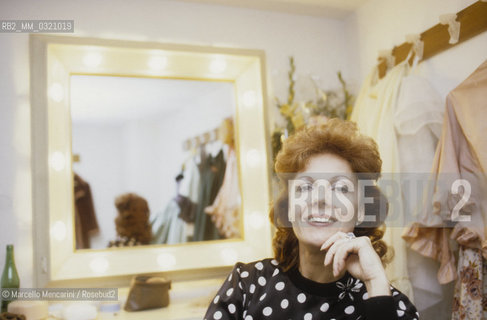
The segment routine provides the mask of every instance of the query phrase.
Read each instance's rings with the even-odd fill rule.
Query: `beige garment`
[[[229,148],[225,173],[222,185],[212,205],[205,208],[205,212],[211,216],[212,220],[222,236],[226,238],[234,238],[240,236],[240,226],[239,211],[241,202],[240,197],[238,174],[237,161],[236,155],[233,148]]]
[[[413,224],[404,235],[404,239],[409,242],[411,248],[428,257],[435,259],[441,263],[437,276],[440,283],[447,283],[457,278],[454,252],[456,244],[471,248],[481,249],[483,256],[487,258],[487,245],[485,235],[485,228],[487,224],[485,185],[487,162],[487,138],[485,134],[487,130],[486,114],[487,108],[487,60],[478,69],[456,88],[449,93],[446,103],[446,110],[441,139],[436,152],[432,170],[432,184],[426,195],[419,222]],[[459,206],[461,196],[452,192],[452,184],[459,179],[463,179],[469,182],[471,193],[466,203],[462,205],[459,214],[468,216],[469,221],[452,222],[453,209]]]
[[[408,69],[407,63],[401,63],[389,71],[383,79],[377,81],[377,72],[376,67],[364,82],[350,119],[356,122],[362,134],[368,135],[377,142],[382,161],[382,170],[384,179],[399,179],[400,165],[394,125],[394,117],[398,93],[401,81]],[[386,266],[387,275],[392,284],[413,300],[413,293],[407,270],[407,247],[401,236],[403,229],[403,208],[402,199],[397,199],[391,204],[386,222],[387,229],[383,239],[395,252],[394,260]],[[379,180],[379,187],[384,180]],[[387,194],[387,190],[383,190]]]

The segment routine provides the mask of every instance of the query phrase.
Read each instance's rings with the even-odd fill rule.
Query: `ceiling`
[[[240,7],[252,9],[264,10],[282,12],[286,13],[306,15],[339,19],[343,19],[363,4],[369,0],[178,0],[187,2],[213,4]]]

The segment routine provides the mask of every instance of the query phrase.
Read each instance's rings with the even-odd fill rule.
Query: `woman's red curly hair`
[[[298,241],[288,219],[288,197],[287,182],[295,174],[305,169],[310,158],[318,154],[330,153],[338,156],[347,161],[354,173],[364,175],[368,179],[377,180],[380,176],[382,161],[380,157],[377,145],[371,138],[360,134],[355,123],[338,119],[330,119],[324,124],[315,125],[300,130],[284,141],[283,146],[276,158],[275,169],[280,181],[280,195],[270,210],[270,220],[275,226],[277,230],[273,240],[273,246],[275,258],[280,264],[284,271],[288,270],[298,265],[299,259],[299,250]],[[382,239],[385,229],[380,208],[387,212],[387,200],[378,187],[374,186],[366,189],[366,196],[374,199],[373,205],[365,205],[365,215],[374,215],[378,218],[375,224],[367,226],[358,225],[354,230],[355,236],[365,236],[369,237],[375,250],[381,258],[384,264],[390,259],[392,254]]]

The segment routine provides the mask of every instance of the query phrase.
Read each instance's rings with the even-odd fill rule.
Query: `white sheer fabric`
[[[377,80],[377,71],[376,67],[368,76],[363,85],[351,116],[351,120],[356,122],[360,129],[361,133],[370,136],[377,142],[383,163],[382,172],[387,174],[388,179],[398,179],[400,171],[399,154],[395,132],[395,113],[398,94],[402,79],[406,74],[409,66],[405,63],[400,63],[389,71],[383,79]],[[386,221],[387,228],[383,239],[395,251],[395,257],[386,267],[387,275],[392,284],[409,297],[413,302],[413,291],[409,279],[407,267],[407,246],[401,237],[404,224],[402,220],[404,216],[402,198],[390,204],[388,219]],[[394,222],[390,218],[394,216]]]
[[[401,172],[406,174],[410,173],[411,178],[420,177],[429,173],[431,169],[437,144],[440,137],[444,110],[444,103],[438,93],[425,78],[413,73],[402,79],[394,118],[400,161]],[[439,267],[438,263],[415,252],[408,249],[407,254],[409,275],[413,290],[417,307],[423,317],[427,319],[448,319],[451,315],[451,304],[453,292],[453,285],[442,285],[438,282],[436,274]],[[417,206],[416,200],[403,193],[404,197],[405,207],[412,209]]]

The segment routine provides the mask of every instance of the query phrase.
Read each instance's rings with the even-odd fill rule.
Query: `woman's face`
[[[299,172],[293,180],[289,182],[289,215],[296,237],[301,244],[319,247],[331,236],[339,231],[346,232],[353,232],[357,218],[356,210],[357,206],[357,194],[356,179],[348,162],[337,155],[326,153],[312,156],[303,171]]]

